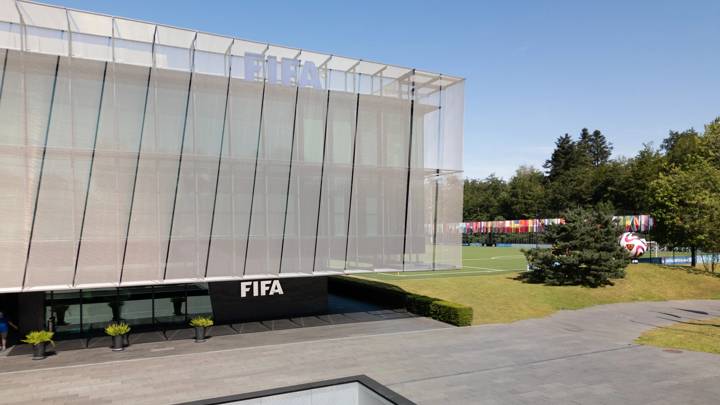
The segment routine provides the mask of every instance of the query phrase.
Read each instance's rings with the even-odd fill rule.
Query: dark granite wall
[[[327,312],[328,298],[328,290],[327,277],[301,277],[277,279],[284,294],[268,295],[273,280],[238,281],[216,282],[209,283],[209,290],[213,311],[213,316],[216,323],[222,323],[266,320],[319,314]],[[261,281],[265,281],[265,295],[261,295],[263,290]],[[241,284],[256,282],[257,291],[254,284]],[[241,296],[244,289],[245,297]],[[255,291],[258,296],[253,296]]]

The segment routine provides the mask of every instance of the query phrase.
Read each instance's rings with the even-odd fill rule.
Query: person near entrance
[[[2,346],[0,351],[6,351],[7,337],[9,326],[13,327],[16,330],[18,330],[18,327],[8,319],[5,316],[3,312],[0,312],[0,335],[2,342]]]

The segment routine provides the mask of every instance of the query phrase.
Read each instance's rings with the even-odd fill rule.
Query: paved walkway
[[[25,403],[44,400],[54,403],[94,403],[105,402],[147,404],[170,403],[239,393],[358,374],[365,374],[418,403],[499,404],[575,403],[580,404],[715,404],[720,396],[720,356],[693,352],[676,352],[632,344],[633,339],[647,329],[676,322],[720,316],[720,301],[673,301],[605,305],[576,311],[562,311],[549,317],[506,324],[458,328],[449,328],[427,319],[411,318],[360,323],[364,328],[373,325],[374,329],[363,332],[351,329],[354,324],[325,326],[219,337],[201,345],[181,341],[160,343],[166,347],[171,344],[175,353],[151,358],[130,358],[132,351],[114,356],[105,348],[74,351],[69,353],[96,354],[98,363],[92,364],[92,356],[70,367],[52,358],[35,364],[26,357],[0,358],[0,391],[7,403]],[[254,345],[244,339],[258,339]],[[210,348],[221,343],[225,348]],[[62,352],[56,359],[64,360]]]

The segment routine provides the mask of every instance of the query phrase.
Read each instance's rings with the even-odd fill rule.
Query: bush
[[[430,316],[434,319],[457,326],[468,326],[472,324],[473,316],[473,311],[472,307],[442,300],[438,300],[431,303],[430,308]]]
[[[108,325],[105,329],[105,333],[111,336],[119,336],[124,335],[130,332],[131,328],[127,323],[121,322],[119,323],[112,323]]]
[[[34,346],[45,343],[51,343],[54,347],[54,342],[52,339],[55,333],[48,331],[42,330],[40,331],[32,331],[27,334],[25,339],[22,340],[22,342],[33,345]]]
[[[211,326],[215,323],[214,322],[210,317],[204,316],[197,316],[193,318],[192,318],[189,324],[193,327],[201,327],[206,328]]]
[[[613,284],[611,279],[624,278],[625,270],[630,261],[629,255],[618,242],[619,229],[613,221],[612,214],[608,207],[601,205],[591,210],[579,209],[568,211],[564,216],[566,220],[565,224],[549,226],[546,231],[546,238],[553,246],[549,249],[532,249],[524,252],[529,265],[530,271],[519,277],[525,281],[553,285],[579,285],[594,287]]]
[[[430,316],[430,308],[432,303],[437,300],[436,298],[420,295],[408,293],[406,296],[406,301],[405,306],[408,311],[422,316]]]

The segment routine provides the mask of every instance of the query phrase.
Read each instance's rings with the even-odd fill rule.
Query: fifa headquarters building
[[[327,276],[367,272],[402,272],[450,269],[461,267],[463,79],[415,69],[245,40],[19,0],[0,0],[0,309],[19,321],[22,330],[46,328],[51,318],[58,332],[73,334],[97,331],[118,317],[135,326],[180,323],[199,313],[227,320],[292,313],[327,295]]]

